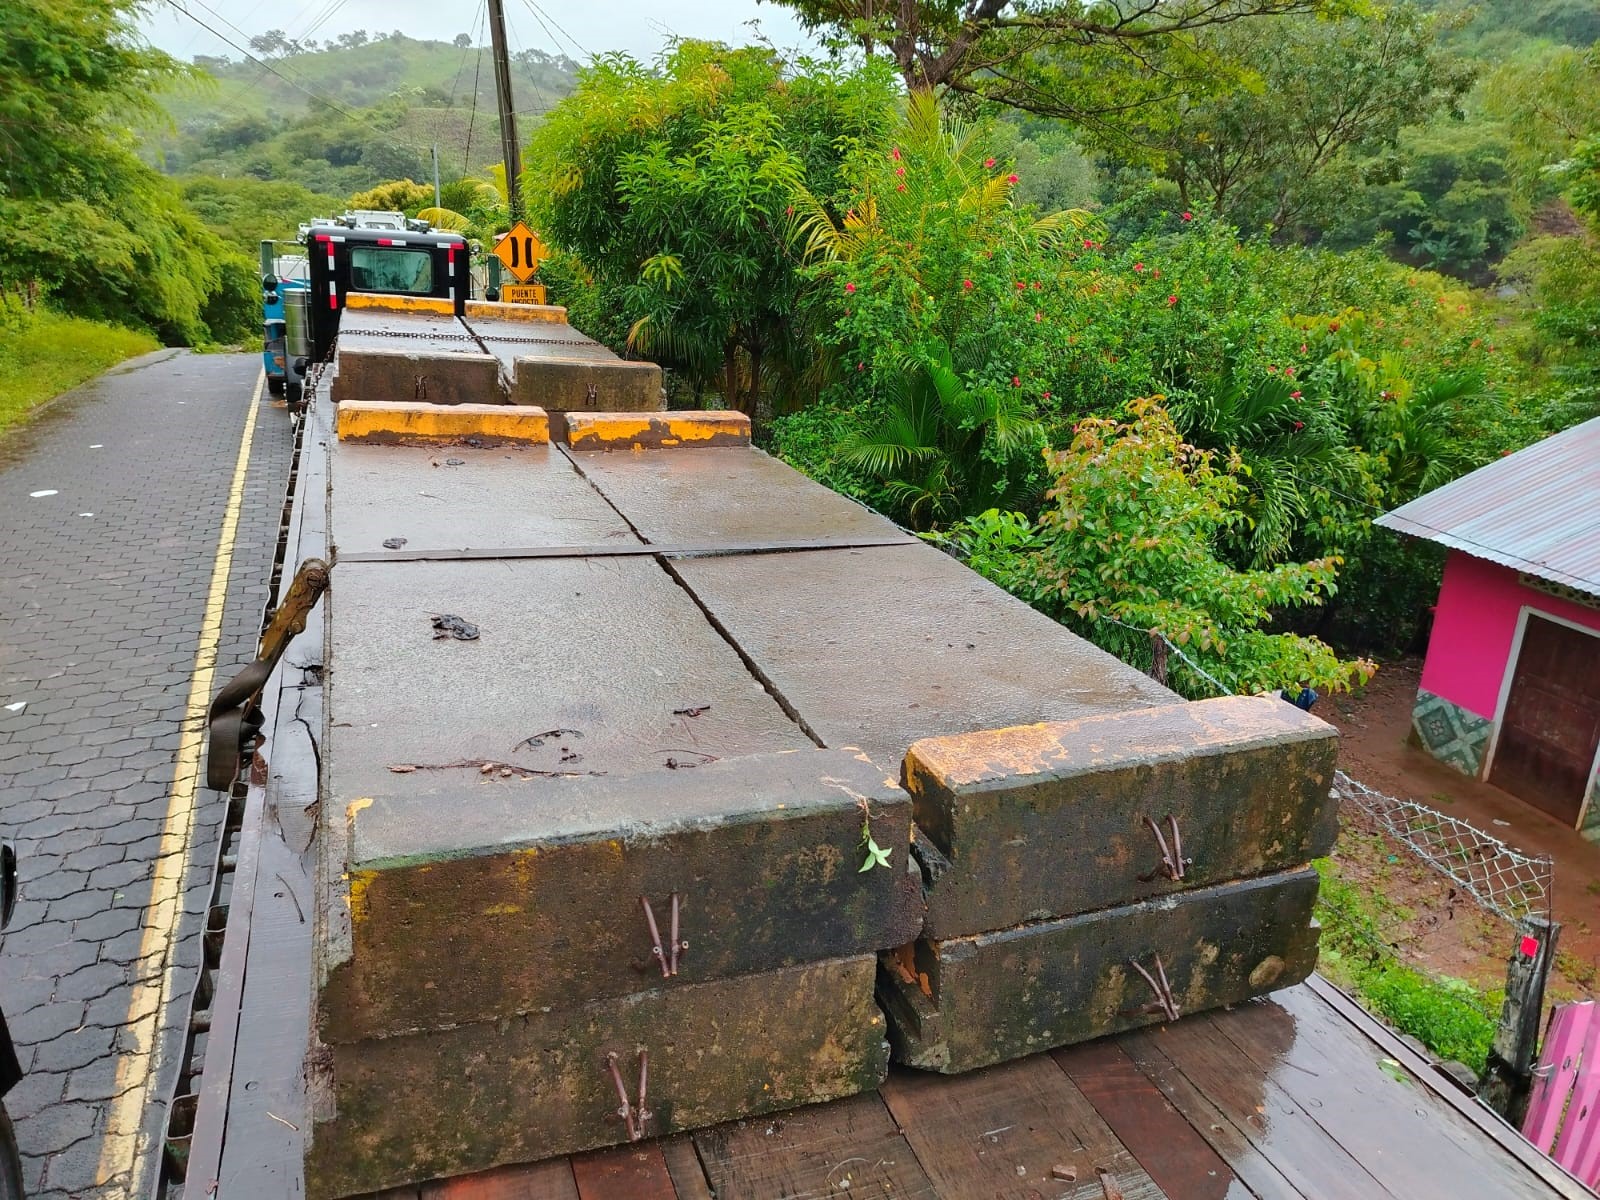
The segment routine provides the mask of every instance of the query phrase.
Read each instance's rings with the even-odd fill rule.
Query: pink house
[[[1470,473],[1379,518],[1376,524],[1450,547],[1413,718],[1413,736],[1432,754],[1465,773],[1493,783],[1600,841],[1600,470],[1600,422],[1598,417]]]

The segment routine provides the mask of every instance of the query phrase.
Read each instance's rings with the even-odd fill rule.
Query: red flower
[[[1033,281],[1032,287],[1036,290],[1042,290],[1042,283],[1038,281]]]
[[[1178,301],[1178,296],[1175,294],[1171,294],[1168,298],[1167,302],[1169,306],[1174,306]]]
[[[857,290],[854,282],[846,283],[844,290],[848,294],[852,294]]]
[[[1338,333],[1340,326],[1338,321],[1329,322],[1328,329],[1330,333]]]
[[[1295,374],[1295,369],[1291,367],[1286,367],[1283,371],[1284,376],[1287,378],[1294,378]]]
[[[1012,376],[1012,387],[1020,387],[1022,382],[1019,376]]]
[[[1043,316],[1042,312],[1035,312],[1034,319],[1036,323],[1043,321]]]
[[[1278,369],[1275,364],[1269,364],[1267,368],[1268,373],[1276,373]]]
[[[897,185],[897,192],[906,192],[906,185],[902,183],[902,184]]]
[[[1051,397],[1051,391],[1044,391],[1042,398],[1045,400],[1049,400]]]
[[[1020,291],[1026,290],[1026,284],[1022,281],[1015,281],[1015,288]]]
[[[1089,239],[1083,239],[1082,246],[1086,249],[1092,249],[1094,245],[1093,241]]]
[[[864,371],[865,367],[865,362],[858,362],[857,371]]]
[[[895,169],[895,174],[900,177],[903,177],[905,174],[905,167],[899,167]]]
[[[1157,268],[1152,274],[1154,279],[1159,279],[1161,276],[1161,271]]]
[[[1297,431],[1303,430],[1304,426],[1304,421],[1296,421],[1294,424],[1294,429]]]
[[[1142,261],[1135,263],[1132,269],[1136,272],[1143,272],[1145,268]]]
[[[1300,353],[1305,354],[1308,348],[1306,343],[1302,343],[1300,347]]]
[[[963,288],[970,291],[974,286],[973,281],[969,278],[963,279]]]
[[[892,159],[899,162],[901,158],[901,153],[899,147],[894,147],[891,152]]]
[[[996,160],[992,157],[986,159],[984,164],[986,168],[992,169],[996,164]]]
[[[1298,399],[1302,397],[1302,392],[1298,390],[1291,392],[1291,398]]]
[[[1191,211],[1184,211],[1181,215],[1181,219],[1186,222],[1192,221],[1193,217]]]
[[[786,215],[791,216],[795,215],[795,208],[791,205],[786,207]]]
[[[1007,177],[1007,183],[1014,185],[1019,182],[1019,176],[1013,173]]]

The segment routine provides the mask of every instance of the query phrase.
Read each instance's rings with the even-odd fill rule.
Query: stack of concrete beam
[[[332,535],[342,554],[330,608],[329,715],[314,938],[317,988],[308,1074],[314,1127],[305,1171],[311,1197],[341,1196],[663,1134],[871,1090],[883,1080],[889,1057],[884,1017],[873,1000],[879,949],[915,937],[922,920],[919,880],[910,867],[910,800],[895,777],[854,750],[817,748],[717,633],[621,518],[557,448],[453,446],[449,466],[416,447],[335,443]],[[478,639],[436,638],[430,616],[455,613],[482,625]],[[896,868],[862,871],[866,831]],[[495,557],[493,546],[547,546],[551,557]],[[436,558],[435,548],[474,546],[484,559]],[[571,546],[608,549],[585,557],[561,556]],[[413,500],[423,471],[430,504]]]
[[[434,405],[505,403],[498,363],[452,313],[419,306],[409,309],[399,308],[404,297],[383,297],[393,307],[351,306],[341,314],[335,371],[330,393],[336,403],[352,400],[381,403],[424,403]]]
[[[953,1073],[1246,999],[1303,980],[1315,966],[1318,937],[1312,914],[1318,880],[1308,861],[1332,849],[1337,814],[1330,794],[1336,735],[1330,727],[1275,697],[1237,697],[918,741],[906,756],[903,782],[912,795],[927,888],[927,916],[920,939],[884,956],[880,990],[897,1059],[924,1069]]]
[[[567,413],[655,413],[666,408],[660,367],[654,363],[626,360],[564,322],[564,310],[535,306],[493,305],[482,303],[470,307],[465,322],[499,363],[511,403],[541,407],[550,415],[553,436],[565,440]],[[551,313],[561,313],[562,320],[555,320]]]

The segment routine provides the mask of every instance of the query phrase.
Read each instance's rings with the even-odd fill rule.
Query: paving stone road
[[[167,970],[165,951],[150,952],[144,929],[221,526],[259,367],[258,357],[165,351],[130,362],[56,402],[25,432],[0,441],[0,835],[18,843],[22,893],[12,927],[0,939],[0,1001],[27,1076],[4,1101],[15,1121],[30,1198],[87,1200],[148,1193],[157,1163],[152,1152],[133,1159],[139,1130],[110,1128],[120,1107],[112,1103],[144,1064],[122,1061],[151,1038],[150,1014],[130,1012],[138,984]],[[263,402],[258,414],[230,575],[217,664],[217,685],[253,655],[293,444],[286,413]],[[193,983],[223,801],[202,787],[183,881],[184,906],[174,943],[177,968],[151,1056],[150,1104],[131,1105],[148,1136],[161,1130],[177,1067],[175,1054]]]

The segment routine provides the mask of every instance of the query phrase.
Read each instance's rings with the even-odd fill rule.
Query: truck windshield
[[[426,249],[405,249],[368,246],[356,246],[351,248],[351,288],[362,291],[416,294],[429,294],[433,291],[432,258]]]

